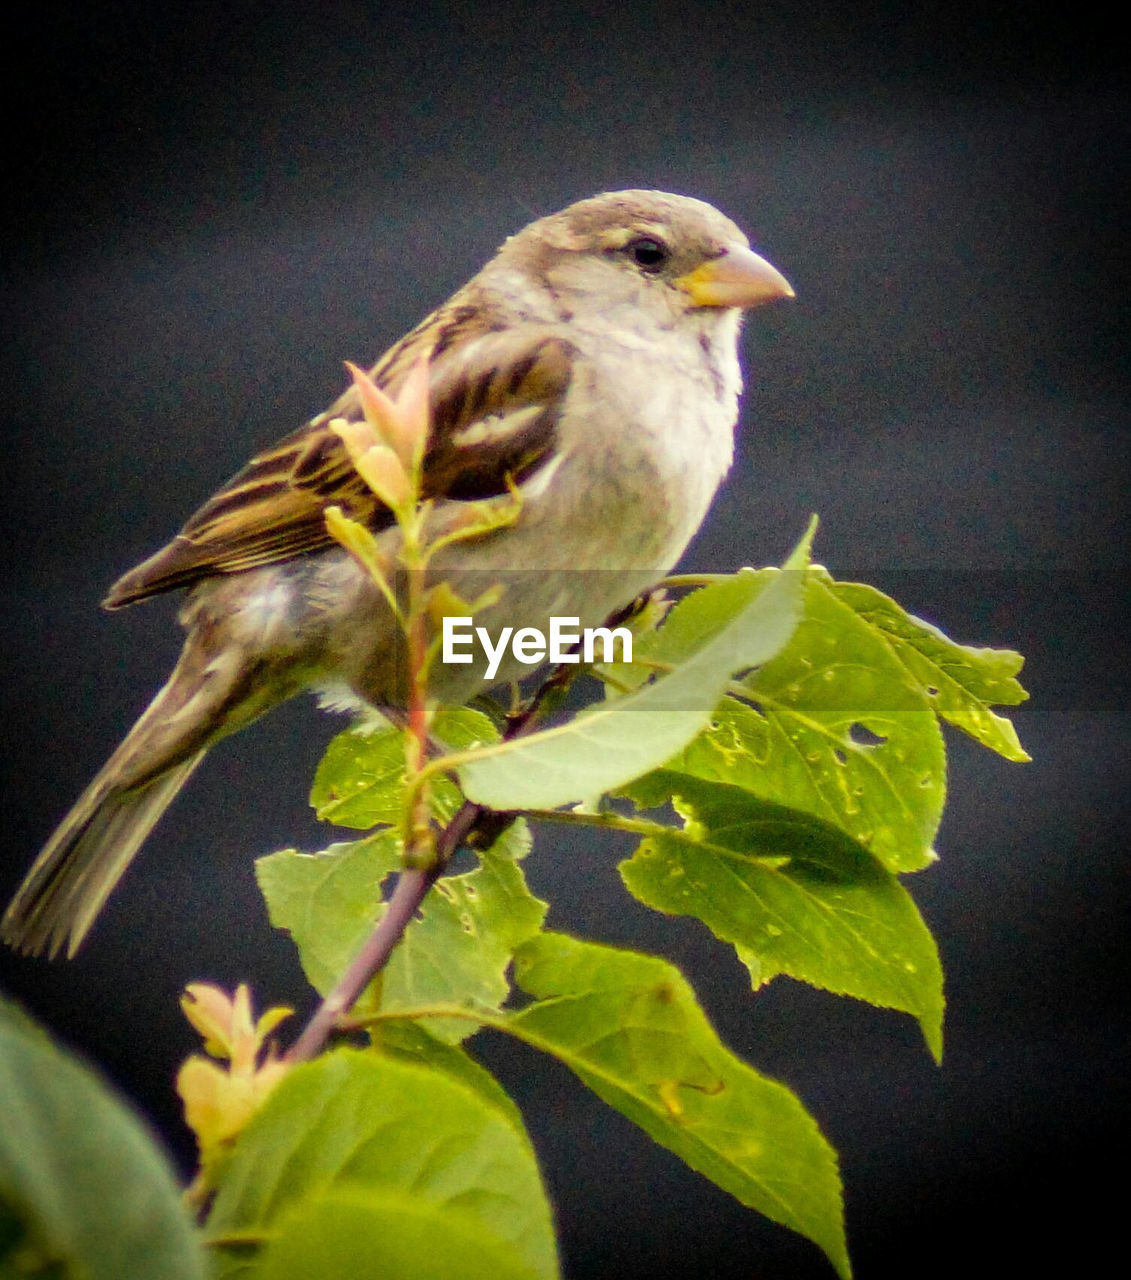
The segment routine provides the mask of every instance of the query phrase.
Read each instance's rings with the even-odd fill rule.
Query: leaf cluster
[[[517,1107],[474,1057],[467,1041],[481,1031],[509,1035],[562,1063],[609,1105],[738,1200],[816,1242],[842,1277],[849,1274],[837,1156],[799,1099],[724,1046],[687,980],[669,961],[548,930],[548,905],[529,891],[523,871],[533,827],[546,822],[631,832],[638,843],[618,869],[624,890],[656,912],[694,917],[731,948],[753,991],[780,975],[913,1016],[935,1058],[942,1054],[943,986],[937,947],[901,877],[929,866],[947,788],[943,721],[1014,761],[1027,759],[1010,722],[992,709],[1022,701],[1017,653],[959,646],[870,586],[838,582],[809,560],[809,534],[782,568],[700,579],[670,610],[645,611],[632,662],[593,668],[604,694],[580,713],[527,736],[500,735],[505,716],[459,707],[429,715],[430,754],[414,763],[412,734],[391,726],[349,728],[329,745],[310,796],[319,818],[361,834],[311,854],[287,849],[259,860],[256,873],[273,923],[291,935],[313,988],[327,995],[383,915],[405,855],[406,811],[424,802],[425,820],[441,830],[468,800],[508,815],[509,824],[467,871],[441,876],[348,1019],[353,1041],[274,1075],[233,1125],[214,1113],[227,1084],[218,1068],[194,1059],[209,1088],[203,1238],[214,1276],[252,1280],[376,1276],[551,1280],[559,1274],[550,1201]],[[91,1213],[72,1177],[17,1155],[0,1139],[0,1261],[19,1255],[37,1276],[79,1274],[65,1259],[82,1254],[88,1275],[201,1275],[183,1217],[169,1210],[167,1173],[149,1167],[134,1176],[152,1187],[144,1246],[178,1259],[157,1271],[87,1260],[81,1229]],[[0,1022],[0,1068],[6,1089],[27,1090],[29,1113],[52,1105],[41,1057],[103,1117],[99,1088],[22,1024]],[[244,995],[235,1000],[251,1080],[274,1013],[254,1023]],[[53,1203],[43,1190],[54,1176],[73,1201]],[[218,1014],[204,1028],[216,1053]],[[107,1128],[132,1124],[116,1112]]]
[[[442,877],[352,1016],[369,1040],[364,1050],[340,1048],[292,1073],[241,1137],[208,1225],[211,1233],[262,1232],[262,1248],[224,1250],[249,1275],[299,1275],[284,1258],[313,1221],[370,1222],[365,1238],[397,1236],[421,1215],[436,1214],[436,1237],[477,1239],[461,1251],[461,1276],[482,1248],[484,1271],[504,1256],[515,1275],[556,1276],[548,1203],[518,1114],[464,1043],[482,1028],[510,1035],[561,1061],[602,1099],[739,1200],[817,1242],[841,1275],[849,1274],[836,1155],[798,1098],[723,1046],[686,979],[668,961],[545,930],[546,905],[529,893],[522,870],[533,823],[553,822],[630,831],[640,840],[619,871],[627,892],[661,913],[695,916],[735,951],[756,989],[779,974],[915,1016],[932,1055],[942,1055],[943,991],[937,947],[899,875],[929,866],[945,795],[944,719],[1011,759],[1026,759],[1010,723],[990,708],[1020,702],[1017,654],[959,646],[870,587],[838,582],[808,561],[808,538],[782,568],[704,580],[637,641],[634,663],[595,669],[607,696],[573,717],[527,737],[501,738],[491,717],[466,709],[443,713],[434,723],[431,802],[437,822],[448,821],[464,797],[518,818],[470,871]],[[257,872],[273,923],[291,933],[311,984],[325,994],[375,923],[400,862],[398,824],[405,800],[405,742],[401,731],[358,729],[339,735],[319,767],[311,798],[319,817],[367,833],[314,854],[287,850],[259,860]],[[352,1153],[368,1141],[405,1150],[404,1161],[350,1156],[348,1169],[322,1154],[330,1133]],[[446,1274],[430,1246],[397,1263],[399,1275]],[[372,1106],[350,1108],[324,1083],[333,1075],[342,1089],[373,1088]],[[440,1122],[456,1095],[467,1112],[459,1141]],[[487,1172],[473,1135],[488,1125],[498,1156]],[[319,1090],[334,1115],[298,1098],[298,1090]],[[446,1143],[439,1189],[432,1140]],[[400,1225],[379,1230],[386,1213]]]

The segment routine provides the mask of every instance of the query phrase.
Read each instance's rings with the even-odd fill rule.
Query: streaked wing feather
[[[473,308],[454,306],[441,325],[423,323],[377,363],[372,376],[391,393],[433,341],[430,395],[434,433],[425,461],[424,487],[427,498],[482,499],[506,492],[508,476],[519,482],[534,472],[552,450],[557,409],[570,381],[574,351],[568,342],[534,326],[483,331],[483,316]],[[354,470],[342,441],[329,425],[336,417],[359,418],[362,410],[352,387],[324,414],[259,454],[192,516],[167,546],[121,578],[106,597],[106,607],[115,608],[213,575],[237,572],[286,559],[331,545],[324,514],[330,504],[377,529],[391,525],[392,517]]]

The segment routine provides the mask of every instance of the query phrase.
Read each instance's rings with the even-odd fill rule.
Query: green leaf
[[[621,874],[632,894],[656,910],[699,918],[721,939],[734,944],[756,987],[783,973],[821,988],[910,1013],[919,1020],[932,1055],[941,1058],[942,972],[935,942],[907,892],[880,862],[838,828],[808,814],[767,802],[736,786],[661,771],[651,775],[629,793],[649,806],[672,797],[677,809],[687,820],[683,829],[643,841],[632,858],[620,865]]]
[[[138,1118],[89,1070],[52,1045],[38,1029],[29,1030],[26,1018],[5,1008],[0,1018],[0,1234],[0,1273],[6,1275],[121,1280],[158,1275],[167,1280],[204,1280],[205,1265],[168,1162]]]
[[[403,815],[405,756],[404,731],[392,727],[373,729],[366,726],[351,728],[337,735],[331,742],[316,771],[310,799],[318,818],[338,825],[367,830],[380,824],[397,824]],[[441,708],[433,726],[433,736],[450,750],[465,750],[480,744],[496,742],[499,734],[487,716],[470,708]],[[457,788],[445,777],[437,777],[432,785],[432,807],[440,821],[448,821],[463,800]]]
[[[708,728],[666,765],[673,771],[741,786],[762,798],[813,814],[838,826],[894,871],[917,870],[935,858],[930,846],[940,819],[945,790],[945,755],[939,726],[926,696],[880,636],[811,573],[805,584],[803,617],[786,648],[743,682],[753,706],[730,697],[719,704]]]
[[[897,603],[876,589],[859,583],[828,583],[835,595],[885,638],[902,664],[931,699],[937,715],[1011,761],[1024,762],[1032,759],[1021,746],[1012,722],[990,711],[992,705],[1017,705],[1029,697],[1015,677],[1023,665],[1023,657],[1014,651],[958,645],[933,626],[905,612]]]
[[[310,796],[310,802],[320,820],[358,829],[367,829],[380,824],[395,824],[401,817],[405,767],[404,735],[400,729],[389,727],[373,729],[365,726],[350,728],[338,734],[330,743],[317,768]]]
[[[214,1238],[247,1231],[286,1232],[290,1214],[312,1215],[324,1195],[401,1192],[422,1205],[434,1205],[444,1216],[451,1208],[461,1223],[474,1220],[482,1238],[501,1240],[535,1277],[558,1276],[550,1210],[538,1170],[529,1148],[500,1109],[444,1074],[366,1051],[339,1049],[291,1070],[241,1135],[225,1171],[207,1227]]]
[[[524,823],[515,823],[480,860],[480,865],[469,873],[441,878],[408,928],[387,967],[354,1008],[360,1014],[445,1002],[480,1009],[497,1009],[510,993],[507,974],[514,948],[540,929],[547,905],[530,894],[518,860],[529,850],[529,833]],[[259,859],[255,867],[273,925],[291,932],[308,978],[319,993],[327,994],[352,960],[383,911],[382,883],[399,865],[399,843],[390,830],[357,842],[338,845],[312,856],[288,850]],[[432,1033],[454,1042],[474,1032],[474,1024],[461,1018],[430,1024]]]
[[[518,861],[489,853],[482,856],[479,868],[462,875],[442,877],[409,927],[382,977],[380,1011],[395,1012],[430,1004],[458,1004],[470,1009],[497,1010],[510,995],[508,972],[515,949],[540,930],[548,905],[531,894]],[[429,1029],[443,1040],[456,1041],[470,1035],[476,1027],[464,1019],[430,1020]],[[502,839],[512,846],[521,841],[524,853],[531,842],[526,824],[516,825]]]
[[[221,1248],[215,1247],[210,1250],[211,1254],[212,1267],[209,1274],[210,1280],[259,1280],[260,1275],[259,1264],[260,1251],[258,1247],[227,1245]]]
[[[409,1062],[442,1072],[480,1095],[485,1102],[496,1107],[510,1122],[524,1142],[530,1145],[524,1123],[516,1105],[496,1079],[462,1046],[446,1042],[433,1034],[421,1023],[405,1019],[391,1019],[377,1022],[369,1029],[374,1050],[400,1061]]]
[[[450,1204],[440,1206],[399,1191],[364,1191],[350,1190],[310,1198],[286,1218],[265,1252],[259,1275],[265,1280],[354,1280],[382,1277],[398,1280],[536,1280],[539,1274],[509,1243],[487,1230],[477,1218]]]
[[[327,850],[310,855],[287,849],[256,860],[256,875],[273,926],[289,931],[298,948],[303,969],[312,986],[325,996],[353,959],[383,911],[382,886],[387,876],[400,868],[400,844],[393,831],[386,830],[359,841],[331,845]]]
[[[604,1100],[642,1127],[652,1138],[748,1206],[808,1237],[823,1249],[843,1277],[850,1273],[845,1243],[840,1183],[835,1154],[797,1098],[787,1088],[758,1074],[721,1044],[680,972],[661,959],[583,942],[557,934],[540,934],[516,955],[516,978],[537,1001],[508,1019],[509,1030],[530,1044],[559,1058]]]
[[[54,1043],[45,1028],[39,1023],[15,1000],[0,996],[0,1031],[7,1031],[16,1036],[22,1036],[49,1048],[54,1048]]]
[[[736,612],[697,651],[673,671],[631,694],[593,706],[564,724],[527,737],[501,742],[459,769],[461,785],[468,798],[496,809],[549,808],[586,799],[617,788],[666,761],[702,728],[735,672],[767,661],[784,646],[796,624],[801,589],[813,531],[813,525],[779,573],[738,575],[734,588]]]
[[[692,657],[724,629],[750,597],[752,583],[760,589],[769,584],[778,573],[775,569],[754,570],[747,568],[692,591],[674,604],[659,627],[642,637],[634,650],[635,655],[677,665]],[[809,571],[803,568],[797,571],[803,578]]]

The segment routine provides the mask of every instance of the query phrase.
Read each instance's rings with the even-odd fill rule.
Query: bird
[[[662,191],[628,190],[595,195],[533,222],[509,238],[479,273],[384,354],[370,370],[374,383],[392,396],[426,359],[431,427],[421,482],[438,528],[478,502],[515,496],[521,506],[512,524],[448,546],[431,568],[470,601],[485,583],[505,583],[487,621],[545,628],[550,616],[577,616],[582,627],[599,624],[671,570],[700,525],[731,464],[741,386],[738,344],[742,312],[794,294],[784,275],[754,251],[738,226],[706,201]],[[373,580],[327,530],[327,507],[366,524],[392,556],[399,534],[392,514],[358,474],[343,441],[339,420],[360,421],[364,409],[355,383],[326,411],[260,453],[198,509],[172,541],[114,583],[103,605],[114,610],[176,588],[184,591],[185,645],[170,677],[46,843],[0,921],[0,938],[20,952],[73,955],[148,834],[212,745],[303,690],[314,690],[332,709],[397,708],[406,696],[397,625]],[[483,664],[437,665],[428,692],[442,702],[459,704],[483,689]],[[495,682],[517,674],[504,663]]]

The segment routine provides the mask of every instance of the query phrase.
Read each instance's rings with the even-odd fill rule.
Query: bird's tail
[[[159,818],[216,740],[247,724],[288,694],[263,678],[263,664],[244,661],[245,656],[231,648],[209,654],[199,638],[190,636],[174,673],[47,842],[0,921],[0,938],[22,952],[74,955],[104,903]]]

